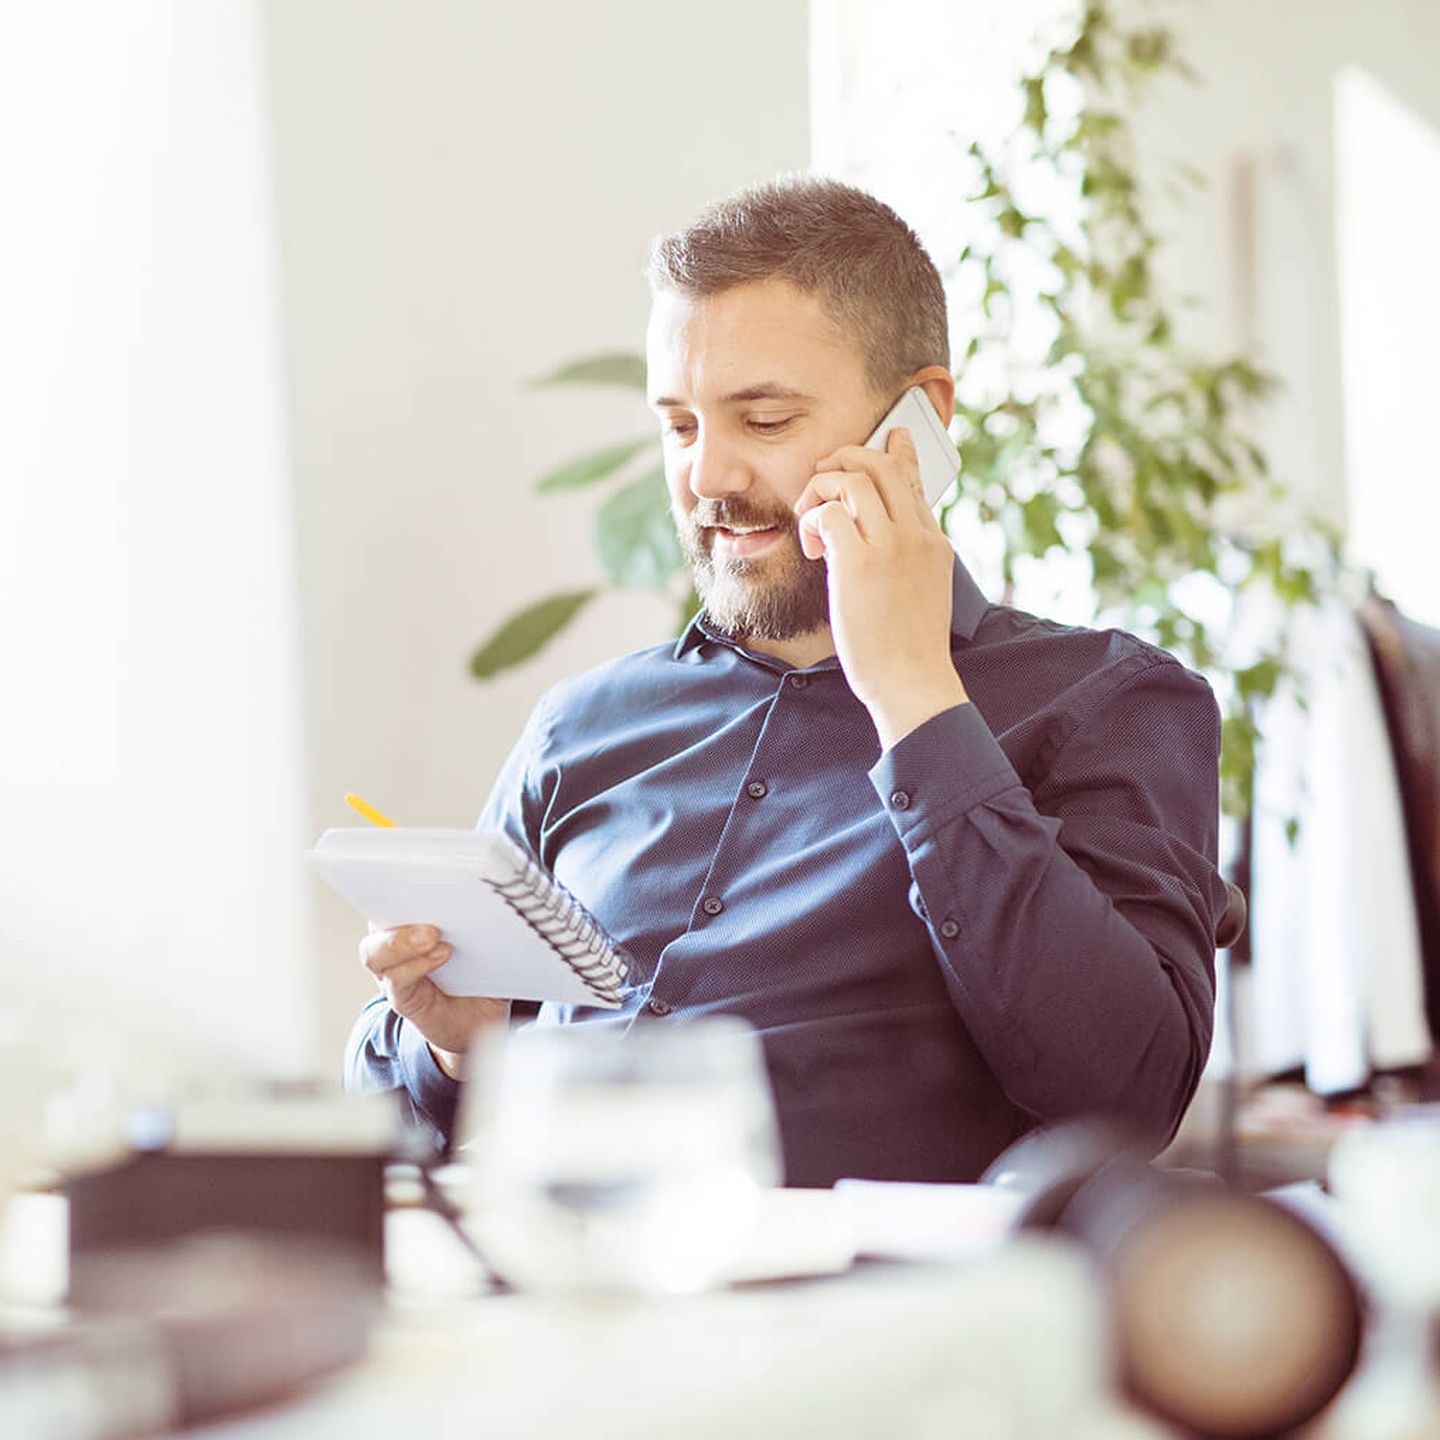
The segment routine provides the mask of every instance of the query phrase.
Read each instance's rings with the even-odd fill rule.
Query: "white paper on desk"
[[[802,1278],[842,1273],[852,1266],[856,1253],[848,1209],[834,1191],[796,1188],[776,1188],[761,1190],[753,1229],[739,1257],[728,1267],[726,1281],[736,1283]]]
[[[452,948],[452,957],[429,977],[445,993],[618,1007],[618,982],[603,983],[607,977],[623,974],[626,957],[566,893],[548,881],[565,914],[577,914],[594,943],[576,962],[603,978],[598,988],[588,983],[571,963],[497,892],[496,885],[509,883],[524,870],[528,857],[506,836],[490,831],[390,828],[328,829],[306,857],[314,871],[361,913],[382,928],[413,924],[435,925]]]
[[[937,1184],[841,1179],[833,1188],[848,1212],[857,1255],[872,1258],[923,1261],[959,1260],[986,1254],[998,1248],[1011,1233],[1028,1195],[1021,1191],[980,1184]]]

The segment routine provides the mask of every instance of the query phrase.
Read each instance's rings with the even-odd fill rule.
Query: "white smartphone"
[[[900,398],[882,420],[865,444],[866,448],[884,452],[890,429],[900,426],[908,428],[916,446],[923,490],[928,503],[933,507],[946,493],[959,471],[961,462],[959,454],[928,396],[919,386],[911,386]]]

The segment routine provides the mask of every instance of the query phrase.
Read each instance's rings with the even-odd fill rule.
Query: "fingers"
[[[933,509],[925,494],[924,483],[920,470],[918,451],[911,431],[905,427],[897,427],[887,438],[887,453],[901,457],[912,502],[922,517],[938,528]]]
[[[886,456],[898,460],[898,466],[905,493],[903,497],[898,493],[891,494],[897,516],[903,508],[911,514],[919,513],[922,519],[928,518],[934,523],[931,510],[925,499],[923,481],[920,473],[918,454],[912,433],[907,427],[897,427],[887,435]]]
[[[442,955],[429,954],[397,965],[388,970],[379,979],[380,989],[386,994],[397,1013],[406,1014],[413,1008],[419,988],[428,986],[429,976],[449,958],[448,953]]]
[[[887,449],[882,452],[863,446],[845,446],[818,461],[812,487],[829,475],[838,474],[849,477],[853,487],[857,476],[864,476],[873,487],[890,519],[898,523],[906,523],[916,515],[933,523],[933,515],[925,500],[914,441],[907,427],[897,427],[887,435]],[[800,499],[803,503],[810,492],[809,487]]]
[[[915,445],[908,429],[899,426],[888,434],[885,453],[860,446],[845,446],[817,462],[816,473],[793,507],[801,518],[800,539],[806,558],[817,559],[823,552],[824,529],[828,527],[848,541],[854,536],[873,545],[898,536],[896,526],[908,529],[917,522],[923,530],[938,530],[938,523],[924,496]],[[824,507],[835,506],[847,513],[852,524],[841,528],[833,515],[823,525],[817,519],[805,524],[807,517]]]
[[[374,978],[393,1009],[401,1015],[409,1015],[428,1008],[435,999],[429,976],[450,958],[452,947],[440,940],[438,930],[432,926],[413,926],[374,929],[359,944],[360,963]]]
[[[847,506],[836,499],[816,504],[801,516],[798,529],[802,550],[808,559],[827,558],[827,562],[844,564],[863,550],[866,542]]]
[[[511,1001],[501,998],[452,995],[441,990],[430,978],[451,956],[454,948],[442,938],[437,926],[418,925],[378,928],[373,925],[359,944],[359,962],[375,979],[392,1010],[415,1027],[435,1049],[455,1055],[467,1049],[476,1030],[486,1025],[503,1024],[509,1016]]]
[[[379,980],[383,980],[399,967],[425,961],[431,970],[450,956],[450,946],[440,940],[439,932],[434,926],[418,925],[375,930],[363,938],[359,947],[360,964]]]
[[[813,509],[831,502],[838,503],[849,513],[863,538],[878,538],[883,528],[892,519],[879,492],[869,476],[848,471],[828,471],[813,478],[794,505],[797,515],[802,517]]]

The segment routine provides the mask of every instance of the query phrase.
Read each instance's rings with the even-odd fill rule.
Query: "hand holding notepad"
[[[466,1054],[478,1032],[509,1021],[512,1001],[493,997],[449,995],[439,989],[429,977],[451,958],[452,950],[434,926],[421,925],[381,928],[372,923],[358,947],[361,964],[374,979],[393,1014],[410,1024],[428,1043],[435,1061],[451,1079],[462,1079]]]
[[[578,901],[550,877],[524,848],[499,831],[424,829],[387,826],[327,830],[306,857],[317,874],[380,928],[422,923],[436,927],[453,952],[429,977],[445,994],[619,1007],[628,975],[628,959]]]

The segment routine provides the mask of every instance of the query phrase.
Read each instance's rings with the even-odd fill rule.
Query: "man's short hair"
[[[781,278],[817,298],[842,331],[858,340],[868,383],[877,394],[893,391],[917,370],[930,365],[950,366],[946,302],[939,274],[916,234],[890,207],[864,191],[834,179],[796,175],[746,188],[710,206],[686,229],[654,239],[646,274],[653,294],[669,290],[693,298],[709,297],[745,283]]]

